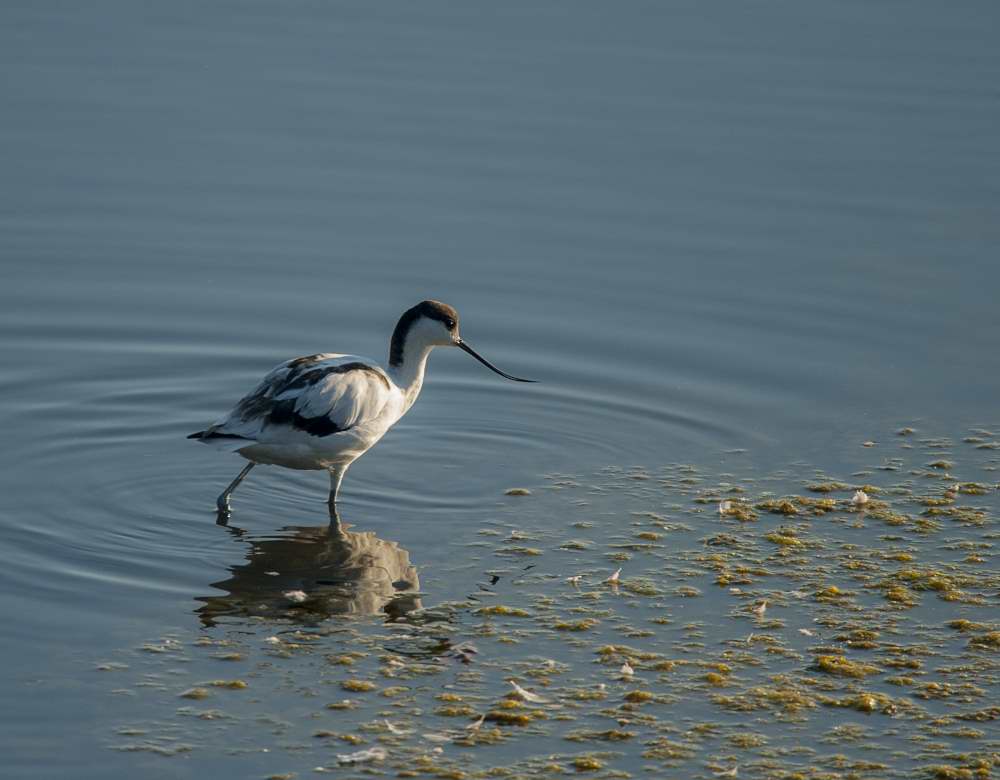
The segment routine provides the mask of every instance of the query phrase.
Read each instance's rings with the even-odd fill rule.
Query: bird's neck
[[[412,406],[420,392],[424,378],[426,363],[433,346],[429,345],[421,345],[406,343],[400,353],[390,356],[389,372],[394,382],[404,394],[406,410]],[[399,358],[395,363],[393,357]]]

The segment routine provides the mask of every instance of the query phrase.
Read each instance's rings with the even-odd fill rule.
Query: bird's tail
[[[254,443],[254,440],[236,434],[219,432],[211,427],[210,428],[190,434],[185,438],[197,440],[202,443],[214,446],[217,449],[234,452],[239,450],[246,446]]]
[[[193,433],[185,437],[188,439],[209,440],[220,439],[237,439],[248,440],[247,437],[237,434],[217,432],[211,429],[206,429],[206,430]]]

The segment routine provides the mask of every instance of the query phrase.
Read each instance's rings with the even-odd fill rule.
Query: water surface
[[[549,658],[580,686],[598,685],[591,644],[630,641],[618,618],[633,602],[616,600],[586,648],[549,639],[556,618],[538,617],[536,599],[556,598],[557,612],[578,608],[563,579],[583,570],[593,585],[622,564],[625,577],[683,578],[701,597],[663,592],[634,617],[701,623],[706,657],[751,633],[744,604],[824,583],[757,584],[736,595],[688,560],[734,521],[713,511],[727,484],[746,478],[747,495],[802,494],[817,470],[852,487],[871,482],[913,520],[899,545],[876,520],[855,528],[845,508],[811,551],[848,543],[875,550],[911,545],[921,566],[961,565],[962,576],[995,573],[993,450],[1000,376],[996,347],[1000,184],[997,9],[986,2],[945,9],[937,3],[637,3],[614,10],[600,3],[381,5],[182,3],[156,8],[104,1],[96,4],[6,3],[0,14],[0,171],[0,407],[5,441],[0,472],[4,686],[3,745],[16,777],[240,777],[310,771],[356,749],[338,736],[379,720],[377,694],[360,710],[327,710],[346,674],[326,658],[361,648],[358,677],[381,675],[376,658],[410,653],[435,666],[393,723],[437,734],[452,720],[425,714],[443,684],[465,687],[479,713]],[[353,548],[325,530],[324,475],[257,468],[235,496],[232,528],[214,525],[213,499],[241,464],[183,438],[220,414],[280,359],[331,349],[382,358],[398,313],[426,296],[448,301],[463,313],[463,336],[493,362],[539,385],[508,384],[456,351],[434,353],[421,400],[375,450],[353,465],[342,490],[347,532],[395,562],[384,577],[350,565]],[[947,475],[990,488],[957,500],[988,509],[987,521],[915,536],[924,484],[935,458],[955,461]],[[465,757],[465,771],[563,752],[562,767],[593,746],[504,727],[517,737]],[[500,575],[501,601],[532,612],[535,630],[510,645],[488,638],[468,596]],[[659,719],[723,720],[718,741],[741,720],[700,694],[651,677]],[[992,620],[988,577],[980,605],[925,596],[902,628],[901,645],[922,642],[911,621]],[[661,738],[649,724],[605,764],[637,774],[663,771],[665,759],[642,759],[643,742]],[[636,563],[613,556],[632,531],[675,535],[667,556],[634,550]],[[996,735],[989,721],[981,738],[944,738],[918,765],[949,763]],[[178,699],[176,694],[211,679],[246,679],[249,689],[213,692],[225,702]],[[808,667],[807,598],[781,634]],[[683,772],[696,777],[731,766],[724,753],[691,748]],[[265,639],[301,628],[315,633],[316,652],[285,654]],[[439,645],[442,636],[477,645],[477,682]],[[782,518],[766,515],[739,531],[752,558]],[[655,653],[680,655],[688,639],[652,622]],[[912,770],[887,722],[886,774]],[[822,708],[793,738],[820,748]],[[204,721],[183,708],[211,706],[245,719]],[[580,715],[588,729],[614,725],[597,703]],[[290,616],[283,591],[322,593]],[[934,634],[936,651],[991,655]],[[649,511],[685,528],[631,528]],[[743,777],[778,771],[734,753]],[[877,588],[858,604],[883,617]],[[675,464],[692,464],[701,484],[685,483]],[[517,568],[536,563],[532,581],[515,586]],[[412,567],[414,588],[396,593],[393,584]],[[448,625],[425,642],[422,621]],[[506,554],[506,546],[537,548],[542,556]],[[799,766],[780,746],[767,760]],[[850,742],[823,751],[861,756]],[[883,681],[878,690],[924,701]],[[984,561],[962,563],[973,544]],[[558,552],[579,536],[584,549]]]

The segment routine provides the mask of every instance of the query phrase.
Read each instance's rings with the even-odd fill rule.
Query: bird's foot
[[[228,500],[224,500],[221,496],[217,503],[217,511],[216,524],[226,526],[231,516],[231,511]]]

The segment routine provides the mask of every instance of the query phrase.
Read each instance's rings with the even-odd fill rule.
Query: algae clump
[[[600,623],[598,620],[593,618],[585,618],[574,621],[565,621],[556,623],[553,627],[557,630],[575,632],[580,632],[589,630]]]
[[[530,617],[530,612],[524,609],[502,605],[491,605],[493,606],[483,607],[475,610],[475,614],[486,615],[512,616],[515,617]]]
[[[995,650],[1000,650],[1000,631],[992,631],[980,636],[973,637],[969,640],[968,645],[972,649]]]
[[[577,772],[583,772],[598,771],[604,767],[604,763],[597,759],[592,757],[579,757],[573,760],[573,765]]]
[[[838,491],[849,490],[850,486],[844,483],[833,481],[829,482],[808,485],[807,489],[813,492],[822,493],[828,493]]]
[[[868,664],[852,661],[843,656],[835,655],[821,655],[816,657],[813,668],[831,675],[860,679],[881,672],[879,668]]]
[[[759,502],[755,505],[756,509],[768,512],[774,514],[793,515],[797,515],[799,511],[797,505],[788,499],[770,499]]]
[[[369,681],[354,679],[349,679],[340,682],[341,689],[354,692],[364,692],[373,690],[377,687],[375,684]]]

